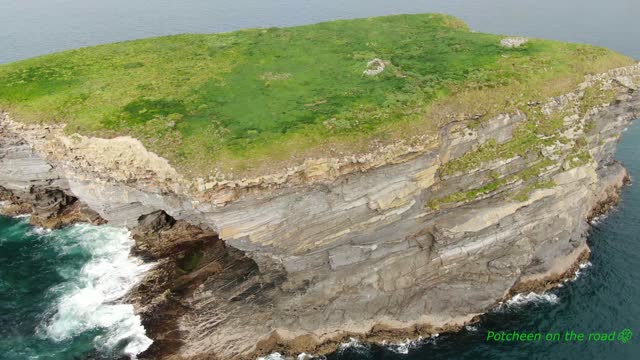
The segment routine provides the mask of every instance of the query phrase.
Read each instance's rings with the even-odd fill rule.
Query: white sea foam
[[[265,357],[260,357],[255,360],[284,360],[288,359],[281,354],[277,352],[274,353],[270,354]],[[313,355],[305,353],[301,353],[295,358],[298,360],[307,360],[316,359]]]
[[[591,221],[591,225],[597,225],[608,217],[608,214],[602,214],[602,215],[594,217]]]
[[[513,297],[505,302],[506,307],[519,306],[531,303],[542,303],[546,302],[548,303],[555,304],[559,302],[559,298],[556,294],[548,293],[539,294],[534,292],[531,292],[527,294],[517,294]]]
[[[28,234],[43,235],[44,235],[48,234],[52,232],[52,230],[39,227],[33,227],[29,232]]]
[[[84,224],[79,224],[64,230],[57,231],[51,237],[63,252],[77,251],[78,246],[90,254],[91,258],[82,268],[77,276],[70,277],[67,282],[53,290],[60,295],[52,310],[53,315],[42,327],[41,334],[56,341],[63,341],[89,330],[102,329],[106,332],[94,339],[94,345],[99,349],[107,352],[120,351],[132,358],[149,347],[153,341],[146,336],[139,316],[135,315],[133,305],[116,303],[141,279],[144,272],[151,268],[152,264],[145,264],[129,255],[133,242],[127,230],[103,226],[98,227]]]
[[[264,357],[260,357],[256,360],[285,360],[285,357],[281,354],[277,352],[276,352]]]
[[[348,349],[357,352],[365,352],[369,350],[369,348],[367,344],[365,344],[354,338],[350,338],[348,342],[342,343],[339,346],[338,351],[344,351]]]
[[[423,343],[423,339],[424,338],[420,337],[414,340],[406,339],[402,342],[396,343],[390,343],[383,342],[383,345],[388,349],[396,353],[401,354],[408,354],[410,350],[418,346]]]
[[[571,281],[575,281],[577,279],[583,274],[585,270],[592,266],[592,264],[591,262],[587,262],[579,265],[579,269],[575,272],[575,275],[573,279],[571,279]]]
[[[587,263],[583,263],[579,265],[580,270],[581,269],[585,269],[591,267],[593,264],[589,261],[585,262]]]

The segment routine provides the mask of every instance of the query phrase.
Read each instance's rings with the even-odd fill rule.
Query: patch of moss
[[[528,111],[526,120],[516,128],[511,139],[505,143],[499,144],[493,139],[489,140],[475,151],[469,152],[457,159],[450,161],[444,165],[441,171],[441,176],[449,176],[476,168],[484,163],[489,161],[510,159],[516,156],[524,157],[528,154],[536,154],[545,146],[551,145],[563,138],[559,135],[564,126],[564,112],[547,116],[535,111]]]
[[[525,182],[540,176],[543,170],[555,164],[555,162],[547,158],[543,158],[543,159],[534,164],[533,165],[517,174],[515,177],[524,181]]]
[[[541,189],[549,189],[555,187],[557,184],[552,180],[539,180],[529,184],[522,189],[516,193],[512,195],[512,199],[519,202],[523,202],[528,200],[530,195],[534,190]]]
[[[584,128],[584,132],[587,134],[588,134],[592,133],[595,128],[596,125],[595,120],[591,120],[587,121]]]
[[[442,204],[464,202],[470,201],[475,199],[479,196],[493,192],[505,184],[506,184],[506,178],[497,180],[482,186],[482,187],[466,191],[457,192],[443,198],[435,199],[431,201],[426,206],[435,210],[439,209]]]
[[[500,178],[496,172],[489,173],[493,181],[478,188],[467,191],[463,191],[454,193],[445,197],[432,200],[425,206],[435,210],[439,209],[441,205],[451,203],[466,202],[475,200],[480,196],[494,192],[507,184],[511,184],[518,181],[527,182],[538,177],[542,174],[543,170],[553,165],[555,162],[547,158],[543,158],[533,164],[529,167],[515,174],[506,177]],[[546,185],[551,186],[552,182],[537,180],[534,184],[539,183],[541,186]],[[529,189],[531,185],[527,185],[523,191],[528,194],[537,187]]]
[[[177,261],[177,266],[178,264],[179,269],[187,273],[188,273],[196,269],[199,265],[204,255],[203,251],[195,251],[194,253],[188,254],[182,258]]]
[[[613,89],[602,90],[595,87],[592,87],[585,89],[583,99],[582,97],[579,109],[579,114],[584,117],[588,111],[596,107],[600,106],[604,104],[612,103],[616,98],[616,91]]]
[[[153,119],[158,118],[167,117],[171,115],[182,118],[181,114],[185,112],[185,106],[182,102],[170,99],[155,99],[139,98],[122,107],[122,112],[115,116],[115,119],[111,118],[106,119],[105,126],[117,127],[122,126],[121,121],[126,122],[127,126],[134,126],[143,124]]]
[[[570,169],[582,166],[587,164],[593,159],[589,151],[585,149],[583,149],[572,153],[567,156],[569,167]]]

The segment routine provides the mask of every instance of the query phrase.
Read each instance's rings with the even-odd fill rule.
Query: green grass
[[[554,188],[557,184],[552,180],[538,180],[526,185],[523,189],[512,195],[512,199],[519,202],[524,202],[528,200],[530,195],[534,190],[541,189],[547,189]]]
[[[547,158],[542,158],[532,163],[528,167],[512,175],[501,177],[496,172],[490,173],[491,181],[481,186],[467,191],[462,191],[456,192],[444,197],[433,199],[426,204],[426,207],[436,210],[445,204],[450,204],[473,201],[481,196],[503,190],[506,185],[518,182],[522,182],[524,185],[521,190],[511,196],[511,199],[522,202],[527,200],[531,192],[537,189],[548,188],[553,188],[556,184],[551,180],[540,177],[544,170],[552,166],[555,162]]]
[[[264,173],[305,158],[366,151],[372,139],[387,143],[434,130],[444,122],[474,114],[481,114],[486,118],[499,112],[516,110],[526,102],[569,91],[587,74],[633,63],[630,59],[602,48],[535,39],[519,49],[506,49],[499,46],[501,36],[471,32],[460,20],[444,15],[425,14],[393,16],[332,22],[289,28],[253,29],[213,35],[180,35],[125,42],[63,52],[0,66],[0,107],[9,110],[17,120],[28,122],[61,122],[67,124],[66,132],[107,137],[130,135],[140,139],[149,149],[168,159],[185,174],[206,175],[217,169],[237,176]],[[363,75],[367,62],[378,57],[388,63],[384,73],[371,77]]]
[[[445,197],[441,198],[434,199],[427,204],[427,208],[428,207],[434,210],[439,209],[441,205],[446,204],[464,202],[470,201],[474,200],[480,196],[491,193],[501,188],[507,183],[507,179],[501,178],[493,181],[478,188],[473,189],[468,191],[462,191],[454,193]]]
[[[517,156],[525,158],[529,155],[534,156],[540,152],[543,147],[553,145],[558,141],[564,143],[567,139],[561,136],[561,132],[564,126],[564,119],[565,114],[563,112],[555,113],[550,116],[545,116],[538,110],[527,109],[527,119],[515,129],[514,133],[511,139],[504,143],[498,144],[495,140],[491,139],[485,143],[476,150],[465,153],[462,157],[455,159],[444,164],[440,172],[441,176],[446,177],[461,173],[478,167],[482,164],[494,160],[506,160]],[[585,147],[581,142],[586,139],[578,139],[577,147]],[[535,167],[530,171],[538,171]]]

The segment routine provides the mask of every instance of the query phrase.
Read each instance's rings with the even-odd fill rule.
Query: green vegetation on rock
[[[519,191],[513,195],[512,199],[516,201],[523,202],[528,200],[530,195],[534,190],[541,189],[547,189],[552,188],[556,186],[555,182],[551,180],[538,180],[529,184]]]
[[[440,206],[444,204],[464,202],[470,201],[474,200],[480,196],[491,193],[497,190],[506,184],[507,184],[507,179],[502,178],[489,183],[482,186],[478,188],[467,191],[463,191],[457,192],[443,198],[434,199],[427,204],[428,207],[435,210],[440,208]]]
[[[450,161],[444,165],[441,171],[441,176],[450,176],[476,168],[484,163],[495,160],[506,160],[517,156],[525,158],[528,155],[537,155],[543,147],[566,141],[559,133],[563,130],[565,113],[561,112],[555,113],[551,115],[544,115],[538,110],[527,109],[527,119],[516,128],[511,139],[504,143],[499,144],[493,139],[489,140],[478,149],[467,153],[457,159]]]
[[[225,173],[246,174],[263,173],[310,156],[327,156],[368,151],[373,140],[382,144],[434,131],[445,122],[478,114],[485,119],[497,113],[515,111],[527,103],[570,91],[588,74],[634,63],[631,59],[599,47],[535,39],[518,48],[500,47],[501,36],[471,32],[465,24],[455,18],[443,15],[423,14],[338,21],[288,28],[253,29],[212,35],[180,35],[125,42],[63,52],[0,66],[0,107],[10,111],[15,119],[28,122],[61,122],[67,124],[66,132],[108,137],[127,134],[140,139],[149,149],[170,160],[179,170],[191,175],[207,175],[218,169]],[[538,140],[533,133],[518,137],[504,149],[489,143],[481,156],[519,154]],[[385,68],[379,75],[364,75],[370,62],[380,58]],[[468,158],[469,164],[451,164],[450,172],[477,162]],[[562,122],[552,122],[543,126],[556,127]]]
[[[510,198],[514,200],[519,201],[526,201],[530,193],[536,189],[551,188],[556,184],[551,180],[540,178],[541,174],[548,168],[556,163],[548,158],[543,158],[534,162],[529,166],[523,170],[511,175],[502,177],[495,173],[490,174],[492,181],[477,188],[466,191],[457,192],[444,197],[431,200],[426,206],[435,210],[439,209],[441,205],[473,201],[484,195],[503,191],[505,185],[513,184],[517,182],[522,182],[525,186]]]
[[[179,269],[187,273],[191,272],[198,267],[204,255],[203,251],[196,251],[189,254],[185,254],[182,258],[178,259],[177,263]]]

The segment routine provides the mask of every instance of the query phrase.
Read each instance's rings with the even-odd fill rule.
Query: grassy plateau
[[[518,48],[500,47],[502,36],[472,32],[461,20],[445,15],[423,14],[392,16],[331,22],[288,28],[253,29],[210,35],[187,34],[124,42],[63,52],[0,66],[0,108],[11,112],[14,119],[25,122],[66,123],[65,132],[106,137],[128,135],[138,138],[151,150],[170,160],[174,166],[187,175],[207,176],[217,171],[237,175],[253,175],[267,172],[310,156],[333,156],[369,151],[373,143],[384,144],[433,131],[445,122],[473,117],[484,119],[501,112],[514,111],[527,103],[570,91],[588,74],[634,63],[631,59],[599,47],[535,39]],[[363,74],[372,59],[381,59],[385,64],[385,71],[373,76]]]

